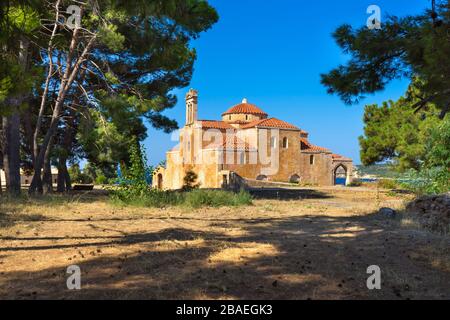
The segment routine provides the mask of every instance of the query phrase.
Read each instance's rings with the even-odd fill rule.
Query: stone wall
[[[306,183],[316,185],[321,185],[326,186],[335,185],[332,176],[332,159],[331,154],[326,153],[308,152],[302,152],[300,156],[300,162],[302,169],[301,179],[301,183]],[[312,165],[311,162],[311,157],[313,157]]]

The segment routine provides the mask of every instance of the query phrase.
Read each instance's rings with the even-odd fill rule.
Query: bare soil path
[[[390,220],[375,214],[380,207],[403,208],[409,196],[341,188],[333,188],[280,197],[261,196],[252,206],[236,208],[207,208],[196,210],[169,208],[163,210],[143,208],[120,208],[110,205],[105,197],[81,197],[69,202],[32,202],[25,204],[0,203],[0,299],[107,299],[368,299],[450,299],[450,239],[418,229],[406,217]],[[82,291],[69,291],[66,286],[66,270],[69,265],[79,265],[82,273]],[[382,289],[371,291],[366,288],[367,268],[371,265],[379,265],[382,271]]]

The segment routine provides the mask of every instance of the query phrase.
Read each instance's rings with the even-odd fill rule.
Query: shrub
[[[357,187],[362,186],[362,182],[360,180],[356,179],[352,180],[348,185],[350,187]]]
[[[104,185],[108,184],[108,178],[104,175],[102,174],[98,176],[97,177],[95,181],[96,184],[99,185]]]
[[[73,184],[74,183],[87,184],[91,184],[93,181],[91,177],[87,174],[86,173],[81,171],[79,164],[75,163],[71,167],[67,168]]]
[[[117,205],[127,205],[141,207],[145,207],[162,208],[170,206],[175,206],[179,205],[183,203],[183,195],[180,193],[164,191],[160,191],[155,189],[151,189],[146,192],[145,195],[137,196],[136,195],[128,198],[118,197],[117,195],[112,197],[112,202]]]
[[[136,196],[125,198],[116,196],[112,198],[113,202],[118,205],[125,205],[160,208],[174,206],[182,206],[190,208],[211,207],[219,207],[228,206],[233,207],[237,206],[252,205],[252,196],[247,192],[242,190],[241,192],[237,193],[219,190],[202,190],[198,189],[187,192],[161,191],[153,189],[148,191],[145,195],[137,197]]]
[[[419,195],[428,195],[445,193],[450,191],[450,170],[446,168],[440,167],[436,167],[434,168],[423,168],[419,171],[411,170],[408,173],[406,181],[402,183],[402,186],[407,189],[410,190]]]
[[[184,205],[186,206],[196,208],[206,206],[211,207],[234,206],[250,205],[252,201],[251,195],[247,191],[242,190],[238,193],[234,193],[226,191],[218,190],[195,190],[184,194]]]
[[[439,124],[437,127],[431,129],[429,133],[429,138],[426,145],[426,157],[424,162],[418,171],[411,170],[408,174],[408,178],[403,186],[420,195],[425,194],[436,194],[445,193],[450,191],[450,115],[447,115]]]
[[[198,189],[200,186],[200,185],[196,183],[196,182],[198,178],[197,174],[191,170],[190,170],[188,171],[187,171],[185,176],[183,179],[183,191],[190,191],[194,189]]]
[[[396,189],[398,186],[397,182],[395,180],[391,179],[380,179],[377,183],[379,188],[386,189]]]
[[[152,190],[148,184],[146,176],[147,172],[152,172],[152,169],[147,164],[147,159],[145,155],[145,150],[144,145],[140,147],[136,140],[130,145],[130,160],[131,164],[130,167],[124,170],[124,176],[117,187],[111,190],[111,197],[115,200],[123,201],[125,203],[139,201],[147,197]]]

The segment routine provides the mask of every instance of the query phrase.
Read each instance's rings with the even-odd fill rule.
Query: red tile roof
[[[318,152],[331,153],[331,151],[329,149],[318,146],[312,145],[308,140],[304,138],[300,138],[301,143],[302,145],[301,149],[302,151],[311,152]]]
[[[332,154],[332,156],[333,160],[346,161],[353,161],[349,158],[345,157],[338,154]]]
[[[223,121],[218,121],[204,120],[200,120],[199,122],[202,127],[202,128],[211,129],[227,130],[228,129],[236,129],[233,127],[229,124]]]
[[[293,125],[281,120],[274,118],[271,118],[267,119],[257,120],[250,123],[248,125],[242,126],[242,129],[245,129],[257,127],[263,127],[276,128],[283,129],[300,130],[299,128]]]
[[[242,103],[234,106],[224,113],[221,115],[223,116],[231,114],[249,114],[263,116],[267,117],[267,114],[255,105],[245,102]]]

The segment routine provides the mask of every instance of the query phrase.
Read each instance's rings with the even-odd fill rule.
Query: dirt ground
[[[292,191],[287,198],[267,191],[250,207],[190,210],[181,208],[154,209],[114,207],[103,196],[79,195],[68,201],[34,201],[24,204],[0,203],[0,299],[292,299],[450,299],[450,239],[418,228],[407,216],[391,219],[379,216],[377,212],[380,207],[403,208],[410,196],[382,193],[367,189],[330,188],[326,189]],[[67,268],[70,264],[81,267],[81,290],[69,291],[66,286]],[[382,290],[368,290],[366,284],[368,276],[367,267],[377,265],[381,268]]]

